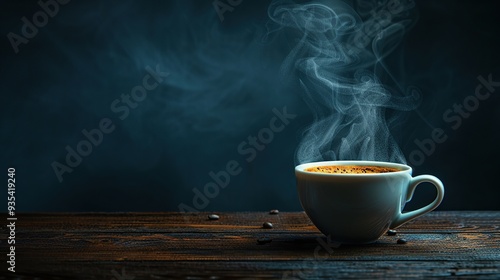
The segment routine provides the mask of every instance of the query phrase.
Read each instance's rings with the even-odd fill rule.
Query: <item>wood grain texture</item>
[[[20,279],[30,279],[36,276],[43,278],[78,279],[159,279],[184,278],[188,276],[203,278],[282,278],[289,279],[338,278],[398,278],[406,276],[414,276],[500,279],[500,212],[443,212],[435,211],[399,228],[397,236],[384,236],[374,244],[353,246],[329,244],[327,238],[318,231],[303,212],[270,215],[266,212],[236,213],[219,213],[220,219],[215,221],[207,220],[208,213],[56,213],[18,214],[16,225],[16,275]],[[7,232],[4,223],[0,236],[0,249],[5,259]],[[15,276],[8,271],[5,260],[0,276]],[[262,229],[263,222],[273,222],[273,229]],[[258,244],[257,239],[266,237],[272,241],[265,244]],[[397,238],[406,238],[408,244],[396,244]]]

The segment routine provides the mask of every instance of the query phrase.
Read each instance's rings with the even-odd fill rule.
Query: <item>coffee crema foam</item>
[[[311,167],[304,170],[310,172],[324,173],[337,174],[365,174],[384,173],[401,171],[401,169],[389,167],[373,166],[369,166],[347,165],[332,165],[328,166],[321,166]]]

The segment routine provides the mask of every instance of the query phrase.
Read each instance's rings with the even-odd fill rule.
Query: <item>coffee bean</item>
[[[270,210],[269,214],[270,214],[274,215],[279,213],[279,210],[275,209],[271,210]]]
[[[407,240],[402,238],[401,238],[397,240],[397,244],[406,244],[407,242]]]
[[[269,222],[264,222],[262,227],[266,229],[271,229],[273,228],[273,224]]]
[[[396,232],[398,231],[390,229],[387,231],[387,235],[390,236],[394,236],[398,233]]]
[[[208,214],[208,219],[211,220],[218,220],[219,218],[219,216],[215,214],[210,214],[209,216]]]
[[[258,238],[257,241],[258,244],[261,245],[272,242],[272,239],[271,239],[267,237],[260,237],[262,238]]]

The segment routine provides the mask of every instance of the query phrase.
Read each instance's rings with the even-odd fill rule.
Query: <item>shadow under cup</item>
[[[423,175],[412,177],[412,168],[406,165],[393,163],[372,161],[325,161],[298,165],[295,169],[299,197],[303,208],[310,219],[319,230],[333,241],[346,244],[360,244],[374,242],[390,228],[395,228],[417,217],[434,210],[442,201],[444,194],[444,188],[442,182],[436,177],[429,175]],[[423,182],[430,182],[437,188],[437,196],[435,200],[425,207],[406,213],[402,213],[405,203],[410,201],[416,186]],[[396,168],[397,172],[355,174],[351,173],[347,174],[311,172],[305,169],[320,166],[334,166],[336,165],[372,166]]]

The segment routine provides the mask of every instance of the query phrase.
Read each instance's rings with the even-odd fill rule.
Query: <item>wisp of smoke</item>
[[[341,1],[330,1],[326,4],[320,3],[297,4],[286,1],[275,1],[270,5],[268,13],[272,21],[278,25],[278,30],[291,30],[298,35],[297,41],[284,63],[282,71],[298,70],[299,81],[305,92],[305,101],[312,110],[314,121],[305,131],[296,153],[296,160],[300,163],[324,160],[374,160],[406,163],[405,158],[391,134],[386,110],[405,111],[415,108],[417,101],[417,95],[414,91],[393,93],[383,86],[375,73],[383,68],[382,59],[394,50],[412,21],[407,18],[410,6],[401,6],[397,14],[385,11],[387,2],[375,4],[368,2],[358,3],[358,10],[364,11],[357,13],[352,7]]]

